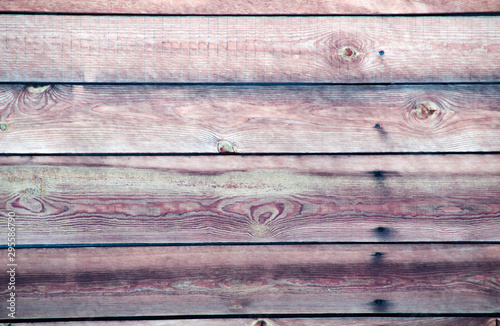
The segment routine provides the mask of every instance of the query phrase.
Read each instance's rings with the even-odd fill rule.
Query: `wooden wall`
[[[0,2],[0,261],[4,271],[0,273],[0,322],[21,326],[128,326],[221,325],[252,326],[375,326],[384,325],[441,326],[500,326],[500,31],[499,0],[468,1],[424,0],[381,1],[147,0],[130,1],[18,0]]]

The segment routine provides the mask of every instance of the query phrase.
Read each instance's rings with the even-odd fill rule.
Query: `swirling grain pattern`
[[[477,241],[500,241],[500,171],[499,157],[495,155],[479,156],[436,156],[334,157],[325,156],[291,157],[133,157],[5,157],[0,159],[0,209],[18,214],[18,244],[156,243],[312,242]]]

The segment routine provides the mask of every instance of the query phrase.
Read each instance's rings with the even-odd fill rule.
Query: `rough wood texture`
[[[0,65],[0,81],[7,82],[255,82],[332,82],[336,83],[411,82],[496,82],[500,76],[500,16],[351,17],[308,17],[189,16],[97,16],[21,15],[0,15],[0,53],[4,53]]]
[[[7,12],[33,12],[74,13],[125,14],[173,14],[206,15],[229,15],[240,14],[244,15],[277,14],[287,15],[306,14],[396,14],[439,13],[475,13],[500,11],[500,2],[493,0],[452,1],[444,0],[435,1],[429,0],[422,1],[416,0],[398,0],[387,2],[383,2],[372,0],[365,1],[329,0],[309,1],[311,0],[277,1],[255,0],[251,1],[241,0],[206,0],[202,1],[184,0],[137,0],[133,1],[111,0],[100,1],[96,0],[81,1],[73,0],[17,0],[0,2],[0,11]]]
[[[271,246],[256,246],[196,246],[23,249],[15,250],[19,273],[16,278],[18,318],[187,315],[314,313],[496,313],[500,306],[500,245],[303,245]],[[8,284],[8,273],[0,273],[1,284]],[[6,257],[6,250],[0,250],[1,257]],[[3,302],[7,294],[1,294]]]
[[[235,156],[157,157],[0,157],[0,208],[3,214],[10,210],[17,214],[17,244],[122,243],[190,243],[237,242],[326,241],[330,242],[361,241],[500,241],[500,155],[405,156],[307,156],[241,157]],[[1,236],[6,238],[6,227],[1,229]]]
[[[341,86],[142,86],[66,85],[24,86],[15,85],[0,85],[0,151],[4,153],[168,153],[190,152],[207,153],[220,151],[219,141],[229,141],[234,151],[242,153],[286,153],[393,152],[500,151],[500,85],[457,85],[379,86],[353,85]]]
[[[250,326],[377,326],[381,325],[388,326],[496,326],[496,320],[488,318],[313,318],[306,319],[302,318],[287,319],[283,318],[262,318],[260,319],[218,319],[212,320],[208,319],[198,320],[160,320],[106,321],[56,322],[50,323],[14,323],[9,325],[14,326],[92,326],[96,325],[109,326],[134,326],[139,324],[145,326]]]

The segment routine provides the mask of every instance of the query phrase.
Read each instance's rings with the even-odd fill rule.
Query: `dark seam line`
[[[397,14],[391,13],[385,14],[381,13],[365,14],[299,14],[301,13],[293,14],[179,14],[159,14],[147,13],[143,14],[131,13],[115,13],[111,12],[107,13],[83,13],[61,12],[43,12],[21,11],[0,11],[0,14],[5,15],[36,15],[59,16],[63,15],[68,16],[147,16],[155,17],[160,16],[203,17],[282,17],[337,17],[341,16],[358,17],[375,17],[379,16],[390,17],[413,17],[444,16],[457,17],[464,16],[499,16],[500,12],[456,12],[452,13],[448,12],[424,13],[403,13]]]
[[[220,86],[232,86],[236,87],[247,86],[312,86],[395,86],[428,86],[441,85],[445,86],[460,85],[499,85],[500,81],[472,82],[445,82],[398,82],[360,83],[337,83],[315,82],[304,83],[290,82],[278,82],[274,83],[258,82],[222,82],[216,83],[212,82],[208,83],[198,82],[190,82],[186,83],[178,82],[124,82],[122,83],[118,82],[114,83],[104,82],[62,82],[45,80],[43,81],[0,81],[0,85],[45,85],[49,84],[54,85],[80,85],[84,86],[88,85],[107,86]]]
[[[36,156],[44,157],[49,156],[63,157],[66,156],[71,157],[90,156],[101,157],[108,156],[112,157],[119,156],[135,156],[139,157],[156,156],[184,156],[188,157],[195,156],[223,156],[227,157],[244,156],[294,156],[298,157],[303,156],[400,156],[429,155],[433,156],[442,155],[496,155],[500,154],[500,151],[493,151],[485,152],[481,151],[467,152],[413,152],[409,151],[407,152],[341,152],[337,153],[333,152],[314,152],[310,153],[292,152],[268,153],[192,153],[188,152],[182,153],[138,153],[134,152],[124,153],[123,152],[119,153],[0,153],[0,157],[19,156],[25,157]]]
[[[81,321],[92,321],[141,320],[162,320],[185,319],[240,319],[279,318],[367,318],[431,318],[438,317],[457,318],[472,317],[493,318],[500,317],[500,312],[492,313],[372,313],[313,313],[309,314],[305,313],[279,314],[242,314],[220,315],[181,315],[163,316],[159,315],[145,316],[105,317],[73,317],[61,318],[35,318],[31,319],[23,318],[16,318],[15,323],[36,322],[58,322]],[[12,322],[12,319],[0,319],[0,322]]]
[[[15,249],[22,249],[49,248],[55,249],[60,248],[75,248],[98,247],[178,247],[191,246],[195,247],[212,246],[286,246],[309,245],[343,245],[347,246],[352,245],[364,246],[405,245],[485,245],[500,245],[500,241],[386,241],[388,242],[381,241],[377,242],[373,241],[362,241],[358,242],[348,241],[344,242],[312,241],[306,241],[302,242],[228,242],[210,242],[188,243],[95,243],[73,244],[16,244]],[[7,249],[8,245],[0,245],[0,249]]]

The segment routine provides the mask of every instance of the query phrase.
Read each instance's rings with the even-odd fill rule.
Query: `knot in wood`
[[[455,113],[450,104],[444,99],[440,98],[439,94],[432,94],[428,97],[426,93],[422,95],[412,99],[407,102],[402,113],[408,128],[411,128],[415,132],[419,132],[423,134],[427,134],[430,132],[437,132],[448,125],[453,118]]]
[[[425,101],[418,104],[416,110],[416,114],[419,119],[427,119],[438,114],[439,112],[439,108],[436,103],[429,101]]]
[[[46,112],[50,110],[56,106],[58,101],[58,95],[55,88],[51,85],[40,86],[34,85],[30,85],[25,87],[23,91],[19,93],[17,103],[19,110],[25,114],[32,115],[39,115]]]
[[[217,142],[217,148],[219,153],[235,153],[236,151],[235,147],[229,142],[224,140]]]
[[[499,326],[500,324],[500,319],[499,319],[493,318],[495,319],[491,319],[488,321],[486,326]]]
[[[354,47],[350,46],[343,46],[339,51],[340,56],[344,59],[349,60],[351,60],[355,58],[359,53]]]
[[[269,324],[266,320],[260,319],[256,321],[251,325],[254,326],[271,326],[271,324]]]
[[[2,131],[6,131],[8,129],[8,125],[5,123],[0,123],[0,130]]]
[[[31,86],[27,86],[26,89],[28,92],[37,94],[38,93],[42,93],[51,88],[51,85],[29,85]]]

